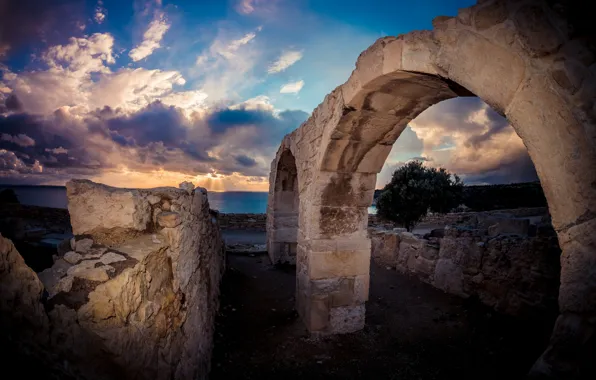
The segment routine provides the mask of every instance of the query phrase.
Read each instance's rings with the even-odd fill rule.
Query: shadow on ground
[[[447,378],[474,379],[522,379],[534,361],[546,346],[555,316],[548,316],[542,321],[521,321],[495,313],[473,300],[465,300],[447,294],[417,280],[371,263],[371,280],[370,299],[367,305],[366,328],[358,333],[311,339],[294,310],[295,267],[275,267],[270,264],[266,254],[236,254],[228,254],[228,269],[221,288],[221,312],[216,322],[215,342],[210,379],[402,379],[443,379]]]

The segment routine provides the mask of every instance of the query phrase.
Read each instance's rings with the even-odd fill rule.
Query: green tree
[[[377,206],[378,214],[382,217],[401,224],[409,231],[430,211],[440,213],[445,213],[458,206],[461,201],[463,192],[463,183],[457,175],[453,175],[443,168],[430,168],[423,166],[422,161],[411,161],[394,172],[391,180],[383,189],[377,200]]]

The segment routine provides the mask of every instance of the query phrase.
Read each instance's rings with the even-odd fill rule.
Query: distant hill
[[[490,185],[481,185],[465,186],[463,199],[462,203],[473,210],[478,211],[484,211],[502,209],[507,209],[525,207],[546,207],[547,203],[539,181],[522,183]],[[375,190],[373,205],[376,204],[376,199],[383,190]]]

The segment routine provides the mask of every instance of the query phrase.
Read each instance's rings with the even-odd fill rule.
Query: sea
[[[222,213],[266,213],[268,192],[254,192],[230,191],[228,192],[209,192],[208,196],[210,208],[218,211]],[[8,185],[0,185],[0,191],[5,188],[9,188],[14,190],[21,204],[57,208],[67,208],[66,188],[61,186],[30,186]],[[373,214],[377,212],[373,205],[369,209],[369,213]]]

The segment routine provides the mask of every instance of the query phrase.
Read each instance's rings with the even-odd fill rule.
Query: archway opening
[[[407,198],[412,203],[424,201],[411,189],[422,189],[425,180],[408,177],[400,173],[390,185],[394,171],[413,173],[406,168],[419,168],[410,161],[419,161],[424,169],[443,168],[463,181],[463,186],[457,203],[447,198],[438,201],[444,208],[441,213],[428,212],[415,221],[410,232],[394,228],[403,228],[399,218],[384,220],[378,216],[371,216],[368,230],[371,241],[373,262],[413,277],[436,288],[461,297],[474,299],[500,313],[513,316],[520,320],[531,320],[552,325],[558,312],[557,302],[560,271],[560,249],[538,176],[524,144],[507,119],[477,97],[459,97],[442,101],[428,108],[410,122],[396,141],[377,179],[375,199],[385,190],[396,196],[399,207],[408,209]],[[443,186],[432,190],[436,194],[448,194]],[[385,205],[385,212],[389,209],[397,215],[401,210]]]
[[[296,256],[298,235],[299,193],[298,185],[297,170],[294,156],[289,150],[285,150],[281,155],[278,161],[276,170],[273,201],[272,228],[268,230],[268,252],[272,263],[296,264]]]

